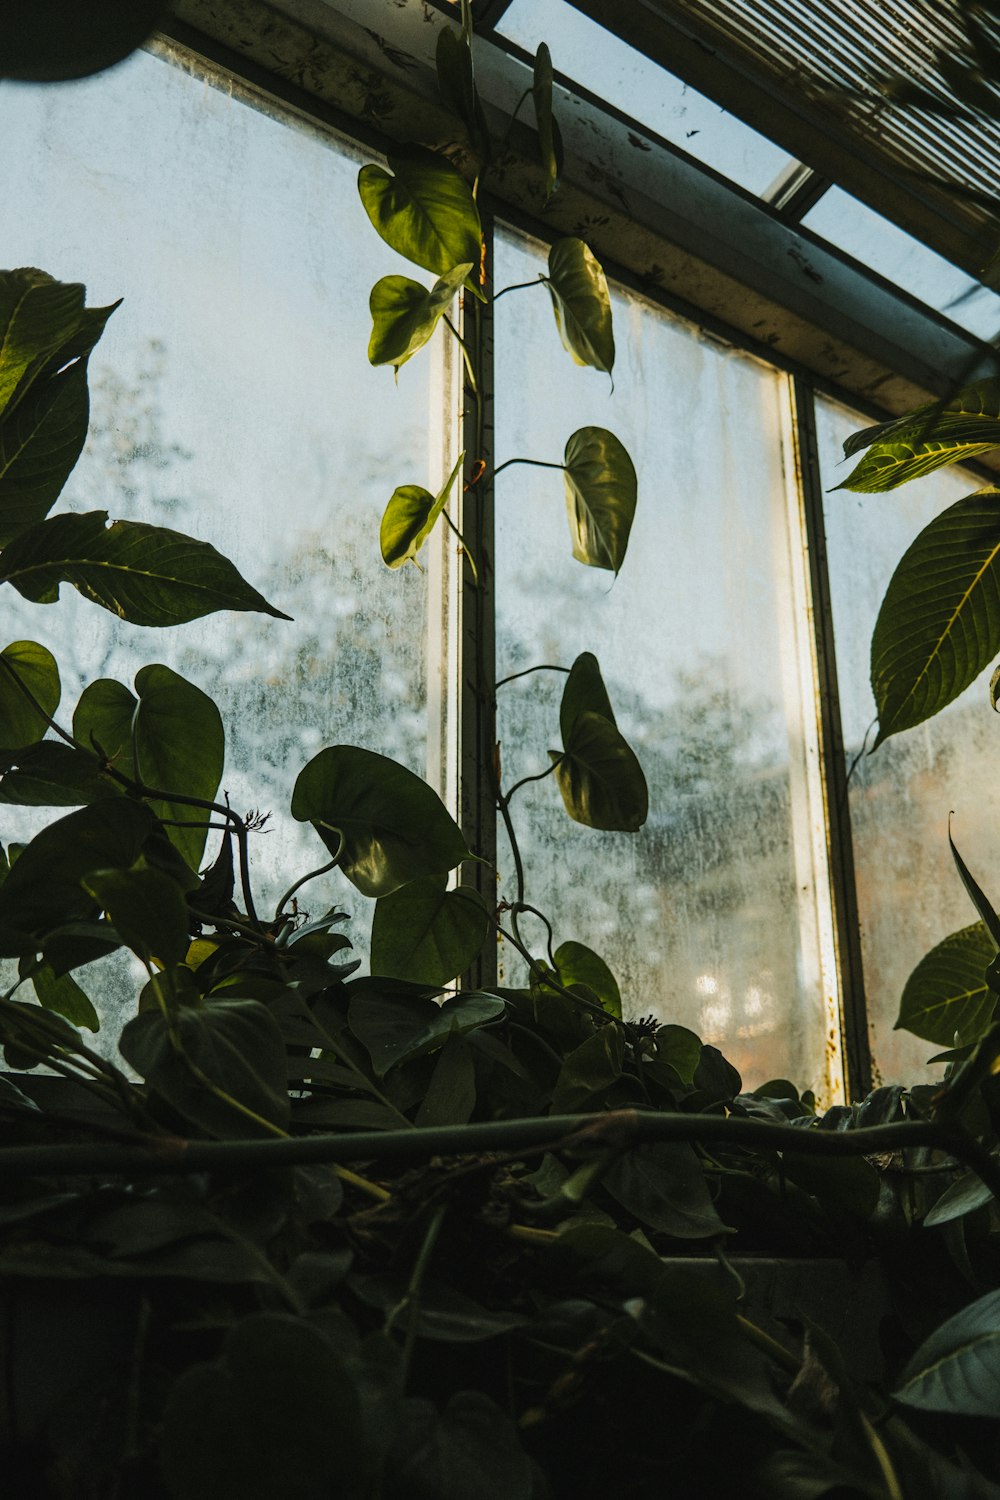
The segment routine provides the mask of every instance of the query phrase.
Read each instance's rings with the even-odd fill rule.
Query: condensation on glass
[[[236,809],[273,813],[250,847],[258,903],[264,911],[297,876],[327,857],[311,830],[292,821],[288,806],[297,771],[324,745],[348,742],[386,753],[424,774],[427,754],[427,644],[439,628],[428,624],[428,575],[410,567],[392,575],[380,561],[379,517],[395,485],[412,481],[435,488],[444,462],[441,384],[433,350],[406,367],[396,388],[389,368],[372,369],[367,361],[369,287],[377,277],[406,267],[370,230],[356,193],[359,157],[339,139],[277,119],[161,56],[140,53],[112,71],[85,82],[40,88],[5,84],[0,97],[3,137],[4,263],[38,266],[63,280],[87,283],[91,305],[124,298],[91,362],[92,426],[87,448],[59,504],[170,526],[216,545],[293,623],[247,614],[222,613],[175,629],[152,631],[120,622],[64,586],[58,606],[38,608],[5,589],[4,639],[39,639],[55,653],[64,677],[61,717],[68,723],[81,685],[103,675],[129,684],[142,663],[163,661],[216,697],[226,723],[228,752],[222,787]],[[337,902],[358,912],[352,935],[365,947],[371,907],[334,873],[305,888],[300,902],[317,912]],[[25,836],[29,825],[18,809],[2,809],[2,842]],[[98,1004],[107,992],[88,969],[80,976]]]
[[[571,431],[589,423],[610,428],[633,454],[638,474],[640,502],[621,576],[581,566],[571,558],[562,476],[549,470],[516,466],[499,475],[496,486],[498,677],[542,663],[569,666],[580,651],[593,651],[601,664],[621,729],[640,756],[650,787],[650,818],[640,834],[598,833],[568,820],[553,778],[531,783],[516,793],[511,808],[527,871],[527,900],[552,916],[556,939],[585,942],[604,956],[620,980],[626,1017],[648,1013],[689,1026],[731,1058],[753,1085],[780,1072],[835,1098],[840,1068],[826,903],[828,891],[816,778],[815,719],[801,575],[802,550],[789,521],[798,513],[785,463],[786,386],[777,372],[704,339],[638,295],[614,292],[618,358],[613,395],[606,376],[573,366],[560,344],[546,291],[541,286],[505,296],[497,308],[496,460],[519,456],[558,464]],[[498,725],[504,786],[543,769],[559,744],[558,707],[564,676],[543,670],[500,688]],[[496,287],[532,280],[545,266],[539,246],[505,231],[497,241]],[[501,829],[501,896],[513,899],[512,864]],[[544,931],[525,920],[537,952],[544,952]],[[520,978],[519,961],[504,950],[508,972]]]
[[[921,958],[947,935],[977,920],[957,873],[948,846],[949,814],[956,843],[980,884],[995,901],[1000,899],[1000,844],[985,788],[993,785],[1000,744],[1000,721],[990,708],[986,679],[980,680],[933,720],[891,737],[871,755],[860,755],[867,736],[870,744],[876,711],[870,684],[870,645],[879,607],[898,561],[919,532],[947,506],[980,487],[980,481],[955,469],[944,469],[887,494],[864,495],[835,490],[825,496],[825,517],[843,733],[848,764],[852,766],[849,799],[861,927],[864,975],[874,1061],[880,1081],[910,1083],[940,1077],[940,1068],[927,1069],[926,1060],[943,1048],[894,1029],[904,984]],[[832,402],[820,400],[816,409],[824,488],[831,492],[851,468],[843,459],[842,441],[868,422]]]

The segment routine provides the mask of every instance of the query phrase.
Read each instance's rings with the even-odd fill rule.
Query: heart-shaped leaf
[[[430,534],[447,502],[464,460],[463,451],[442,490],[435,496],[425,489],[416,485],[401,486],[394,491],[382,519],[380,531],[380,544],[383,560],[391,568],[397,568],[408,560],[415,562],[418,553]]]
[[[865,456],[839,488],[868,493],[887,491],[945,465],[969,459],[1000,444],[1000,377],[990,377],[968,386],[946,402],[929,403],[897,419],[878,424],[852,435],[843,445],[846,458],[867,448]]]
[[[350,1029],[368,1050],[377,1076],[381,1078],[392,1068],[442,1046],[451,1035],[463,1035],[500,1018],[505,1012],[505,1002],[497,996],[470,992],[453,997],[440,1006],[419,995],[401,995],[390,990],[380,993],[369,988],[351,998],[349,1013]]]
[[[60,584],[68,581],[85,597],[135,624],[161,626],[184,623],[222,609],[259,611],[283,619],[290,618],[270,605],[214,547],[174,531],[137,522],[117,521],[106,527],[107,512],[55,516],[23,530],[0,555],[0,582],[10,582],[27,599],[40,603],[53,603],[58,599]]]
[[[669,1142],[648,1142],[634,1147],[617,1158],[603,1175],[602,1182],[607,1191],[645,1226],[681,1238],[702,1238],[724,1234],[725,1228],[714,1207],[698,1156],[689,1144]]]
[[[380,237],[406,259],[441,277],[462,265],[479,266],[482,242],[481,222],[470,187],[455,167],[434,153],[418,148],[389,155],[389,171],[372,163],[361,168],[358,181],[359,192],[367,214]]]
[[[644,825],[648,812],[648,790],[645,778],[636,756],[614,724],[600,714],[586,711],[577,717],[570,735],[564,739],[564,752],[548,751],[552,762],[558,762],[555,772],[568,816],[578,822],[600,830],[634,832]]]
[[[537,50],[533,69],[532,92],[536,115],[540,157],[545,177],[545,201],[549,201],[557,189],[563,158],[562,142],[558,124],[553,112],[553,70],[550,51],[546,43],[541,43]]]
[[[429,291],[416,281],[398,275],[384,277],[373,286],[369,302],[373,325],[367,356],[372,365],[392,364],[397,374],[401,366],[427,343],[473,268],[471,262],[458,266],[437,281]]]
[[[544,279],[551,296],[556,323],[564,346],[578,365],[590,366],[611,375],[615,356],[611,303],[606,279],[600,263],[583,241],[577,238],[564,238],[553,244],[548,257],[549,276]]]
[[[879,730],[875,748],[890,736],[930,718],[958,696],[1000,652],[1000,489],[990,487],[969,495],[948,508],[920,533],[898,564],[881,605],[871,644],[871,680],[879,715]]]
[[[435,986],[447,984],[469,966],[482,951],[491,923],[480,894],[465,886],[448,891],[446,874],[432,874],[411,882],[378,901],[372,925],[371,946],[371,973],[408,979]]]
[[[13,750],[32,745],[44,738],[49,726],[45,715],[51,717],[58,706],[61,695],[60,677],[54,657],[45,647],[33,641],[18,641],[7,646],[0,654],[0,750]]]
[[[182,889],[168,875],[141,860],[129,869],[94,870],[83,879],[84,888],[92,894],[109,917],[122,941],[146,963],[154,959],[162,966],[176,966],[184,960],[189,946],[189,913]]]
[[[59,1014],[79,1028],[84,1028],[96,1033],[100,1028],[100,1020],[92,1002],[78,983],[68,974],[57,975],[48,963],[32,963],[30,976],[37,998],[44,1009]]]
[[[26,749],[13,757],[1,757],[0,763],[12,766],[0,779],[0,804],[23,806],[54,806],[77,807],[120,792],[118,785],[102,773],[94,756],[57,741],[45,740]]]
[[[604,428],[586,427],[574,433],[566,443],[564,476],[573,555],[579,562],[618,573],[624,560],[637,501],[637,478],[630,456],[618,438]]]
[[[83,448],[89,424],[89,402],[86,359],[79,359],[65,370],[36,383],[0,424],[0,546],[5,545],[22,530],[44,518],[58,497]]]
[[[340,869],[365,895],[380,897],[421,876],[449,870],[471,856],[458,827],[435,792],[409,770],[388,758],[359,747],[335,746],[320,751],[298,775],[293,793],[292,814],[298,821],[310,821],[332,854],[340,853]]]
[[[586,945],[571,941],[561,944],[554,954],[557,977],[566,988],[581,984],[589,989],[607,1012],[620,1018],[622,1014],[621,996],[616,979],[603,959]]]
[[[560,705],[560,732],[565,744],[578,717],[586,711],[601,715],[614,725],[616,721],[596,656],[590,652],[583,652],[576,658],[567,676]]]
[[[0,76],[34,82],[47,82],[81,78],[101,71],[126,58],[150,37],[167,8],[163,0],[102,0],[98,6],[82,6],[75,0],[8,0],[0,16]]]
[[[917,1351],[903,1372],[900,1384],[893,1394],[896,1400],[914,1408],[964,1415],[994,1417],[1000,1406],[1000,1291],[991,1291],[942,1323]]]
[[[623,1064],[623,1044],[620,1030],[608,1023],[565,1056],[554,1090],[551,1107],[554,1114],[572,1113],[598,1106],[605,1093],[621,1076]]]
[[[996,947],[982,922],[977,922],[948,936],[923,958],[908,979],[904,988],[896,1027],[942,1046],[964,1045],[979,1040],[989,1029],[998,998],[987,986],[985,971],[996,956]]]

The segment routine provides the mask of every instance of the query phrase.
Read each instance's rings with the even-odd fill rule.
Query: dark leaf
[[[442,1282],[427,1277],[421,1285],[416,1325],[418,1337],[450,1343],[477,1343],[497,1337],[522,1324],[524,1319],[514,1313],[489,1311],[464,1294]],[[377,1273],[351,1276],[348,1281],[352,1291],[369,1306],[389,1314],[405,1303],[408,1282],[403,1277]],[[405,1310],[399,1314],[399,1321],[405,1326],[407,1315]]]
[[[33,383],[79,333],[84,322],[85,287],[80,284],[63,284],[36,268],[20,268],[0,273],[0,413],[7,422],[14,403],[23,399]],[[9,4],[0,23],[0,43],[13,18]],[[22,19],[30,6],[21,3],[14,14]],[[5,71],[0,61],[0,75]]]
[[[692,1147],[686,1143],[648,1142],[624,1152],[604,1173],[602,1184],[613,1197],[645,1226],[681,1238],[717,1237],[727,1231],[714,1208],[699,1158]]]
[[[406,1404],[409,1420],[389,1460],[390,1486],[386,1492],[387,1500],[471,1500],[532,1500],[536,1494],[533,1467],[522,1447],[515,1426],[505,1412],[486,1395],[477,1391],[465,1391],[451,1397],[444,1412],[439,1417],[430,1402],[410,1398]]]
[[[596,829],[635,832],[645,823],[648,812],[648,789],[642,769],[634,753],[614,725],[600,714],[585,712],[577,717],[562,754],[549,750],[550,759],[558,764],[555,772],[568,816],[576,821]]]
[[[559,1074],[552,1100],[553,1114],[574,1113],[598,1106],[604,1094],[621,1076],[623,1061],[623,1045],[619,1029],[611,1023],[604,1026],[566,1056]]]
[[[40,1004],[47,1010],[56,1012],[67,1019],[74,1026],[97,1032],[100,1028],[100,1021],[92,1002],[84,991],[69,974],[56,975],[50,964],[43,962],[32,968],[31,980]]]
[[[44,737],[49,727],[46,716],[52,717],[60,701],[61,687],[58,668],[54,657],[44,646],[32,641],[17,641],[7,646],[0,654],[0,750],[13,750],[32,745]]]
[[[583,712],[591,712],[602,716],[615,726],[616,721],[596,656],[588,651],[577,656],[567,676],[560,705],[560,730],[564,745],[570,735],[577,720]]]
[[[606,279],[600,263],[581,239],[565,238],[555,242],[549,253],[547,286],[552,300],[556,323],[564,346],[578,365],[593,367],[611,375],[615,354],[611,304]]]
[[[470,1041],[460,1034],[453,1034],[447,1039],[437,1055],[433,1072],[415,1121],[419,1127],[468,1123],[476,1106],[476,1077],[474,1055]]]
[[[448,891],[446,874],[424,876],[379,899],[373,920],[371,942],[371,973],[408,979],[432,985],[444,985],[464,971],[481,952],[491,925],[481,896],[473,889],[461,886]]]
[[[505,1002],[497,996],[467,992],[452,998],[440,1006],[429,1000],[385,994],[362,994],[352,999],[349,1010],[350,1029],[369,1051],[376,1074],[380,1078],[401,1063],[438,1048],[453,1034],[461,1035],[498,1019],[505,1013]]]
[[[924,1226],[931,1227],[958,1219],[990,1202],[993,1197],[991,1190],[975,1173],[967,1173],[947,1188],[923,1219]]]
[[[894,1395],[896,1400],[919,1409],[975,1416],[995,1417],[1000,1405],[1000,1291],[992,1291],[969,1305],[940,1325],[916,1352],[904,1371]]]
[[[85,877],[83,883],[110,918],[122,941],[146,963],[156,959],[160,965],[170,968],[182,962],[188,950],[188,910],[183,891],[169,876],[141,861],[129,869],[94,870]]]
[[[545,177],[545,197],[547,202],[557,189],[562,162],[562,152],[558,126],[553,113],[553,70],[550,52],[547,44],[543,43],[538,47],[534,62],[532,88],[538,132],[540,157]]]
[[[59,496],[82,451],[89,424],[89,400],[85,357],[49,378],[37,382],[0,425],[0,546],[5,545],[21,531],[45,517]]]
[[[573,556],[582,563],[618,573],[624,560],[637,502],[637,477],[630,456],[618,438],[608,430],[598,427],[584,427],[573,434],[566,444],[564,477]]]
[[[81,806],[118,793],[120,789],[117,784],[101,772],[98,761],[94,756],[54,740],[46,740],[29,747],[11,760],[11,768],[0,779],[0,804],[20,806]]]
[[[34,82],[48,82],[80,78],[94,74],[116,64],[140,47],[152,34],[167,8],[163,0],[101,0],[100,5],[81,5],[75,0],[8,0],[0,17],[0,76]]]
[[[484,164],[489,161],[491,154],[489,134],[475,85],[471,40],[471,34],[455,33],[449,28],[443,28],[438,35],[436,54],[436,68],[439,87],[444,104],[464,125],[471,147]]]

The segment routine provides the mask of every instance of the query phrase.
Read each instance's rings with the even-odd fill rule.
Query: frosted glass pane
[[[915,1082],[940,1077],[941,1068],[926,1069],[926,1059],[944,1049],[893,1029],[905,980],[925,953],[948,934],[976,920],[976,914],[957,876],[947,842],[949,810],[956,844],[985,890],[1000,901],[1000,847],[986,789],[993,785],[1000,742],[1000,720],[988,704],[988,674],[933,720],[888,739],[873,755],[861,757],[851,777],[849,799],[861,925],[865,983],[875,1063],[884,1082]],[[831,493],[826,496],[826,526],[843,728],[847,757],[853,762],[876,712],[870,685],[870,643],[880,603],[899,559],[921,529],[950,504],[979,487],[976,478],[947,468],[886,495]],[[841,482],[849,469],[842,461],[842,440],[868,422],[829,402],[818,403],[818,427],[825,489]]]
[[[442,457],[440,397],[430,425],[434,353],[408,365],[399,382],[367,362],[369,288],[376,277],[405,267],[371,231],[354,187],[359,160],[340,143],[269,116],[157,57],[140,52],[120,68],[83,83],[42,88],[4,84],[0,100],[5,145],[0,180],[5,205],[2,258],[5,265],[38,265],[61,279],[85,281],[94,305],[125,297],[92,361],[93,423],[87,449],[59,505],[173,526],[214,544],[295,623],[230,612],[161,632],[124,624],[66,587],[56,608],[35,607],[4,590],[4,641],[28,635],[51,647],[64,670],[63,717],[67,724],[81,684],[103,674],[130,684],[139,665],[164,661],[217,697],[226,723],[229,750],[223,785],[236,809],[259,808],[274,815],[252,842],[253,873],[261,912],[271,905],[296,875],[325,861],[323,846],[287,811],[296,772],[324,744],[357,743],[425,770],[427,575],[413,568],[390,574],[377,549],[380,513],[397,482],[434,482]],[[364,950],[372,907],[333,874],[302,891],[303,905],[316,912],[337,901],[360,912],[351,934]],[[25,837],[30,817],[0,809],[0,839]]]
[[[593,650],[601,663],[621,728],[640,756],[650,785],[650,819],[640,835],[595,832],[567,820],[553,778],[518,791],[511,806],[527,866],[527,900],[554,918],[556,941],[581,940],[605,956],[620,980],[627,1017],[647,1012],[691,1027],[724,1050],[753,1082],[781,1073],[822,1088],[827,1035],[801,710],[781,437],[783,382],[771,369],[705,343],[650,303],[621,291],[614,296],[618,358],[613,396],[606,376],[573,366],[559,343],[547,294],[540,288],[504,297],[497,310],[497,454],[559,462],[571,431],[588,423],[606,426],[620,436],[635,460],[639,481],[638,513],[620,578],[576,564],[570,553],[561,474],[516,466],[497,477],[498,672],[502,677],[540,662],[569,665],[580,651]],[[558,708],[564,677],[542,671],[500,688],[499,729],[505,786],[547,766],[546,749],[558,746]],[[545,265],[536,246],[506,233],[497,246],[497,286],[530,280]],[[513,897],[511,864],[501,828],[502,896]],[[531,927],[539,952],[545,951],[542,929]]]

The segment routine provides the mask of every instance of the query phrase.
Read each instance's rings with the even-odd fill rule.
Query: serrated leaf
[[[45,715],[52,717],[62,696],[59,672],[54,656],[44,646],[32,641],[17,641],[7,646],[0,654],[0,750],[20,750],[42,740],[49,728]]]
[[[86,359],[80,359],[56,375],[36,383],[0,424],[0,547],[5,545],[22,530],[44,518],[60,494],[83,449],[89,423],[89,402]]]
[[[574,820],[592,828],[609,831],[635,832],[645,824],[648,813],[648,787],[638,759],[614,724],[599,714],[585,711],[576,718],[572,731],[565,741],[562,754],[549,750],[550,760],[557,763],[555,773],[568,815]]]
[[[75,79],[95,74],[123,60],[151,36],[168,6],[161,0],[102,0],[98,6],[80,5],[77,0],[20,0],[5,6],[0,14],[0,76],[34,82],[47,82]]]
[[[895,1399],[913,1408],[964,1415],[994,1417],[1000,1408],[1000,1291],[992,1291],[941,1324],[917,1351],[904,1371],[899,1385],[893,1394]]]
[[[390,500],[382,519],[380,531],[380,544],[383,561],[391,568],[397,568],[408,560],[415,562],[417,555],[432,531],[447,502],[456,479],[460,473],[465,456],[463,451],[443,487],[436,496],[420,486],[412,485],[397,487]]]
[[[622,1014],[621,995],[616,979],[608,966],[600,956],[584,944],[571,941],[562,943],[554,955],[557,977],[564,986],[582,985],[589,989],[605,1010],[620,1019]]]
[[[553,111],[553,70],[550,51],[546,43],[541,43],[537,50],[533,68],[532,93],[535,109],[541,162],[545,176],[545,196],[547,203],[557,189],[562,163],[562,150],[559,129]]]
[[[881,606],[871,644],[871,681],[879,715],[879,730],[874,749],[890,736],[930,718],[955,699],[1000,652],[1000,489],[989,487],[959,500],[934,519],[918,536],[898,563]]]
[[[281,619],[289,618],[265,600],[214,547],[168,529],[130,521],[117,521],[108,526],[106,511],[52,517],[24,530],[0,553],[0,582],[9,582],[25,597],[37,603],[55,603],[62,582],[70,582],[82,595],[118,616],[139,625],[163,626],[180,624],[223,609],[259,611]]]
[[[479,265],[483,232],[472,191],[457,169],[440,156],[419,148],[389,155],[389,170],[370,163],[361,169],[358,181],[359,193],[368,216],[380,237],[406,259],[441,277],[463,264]]]
[[[458,827],[435,792],[417,776],[393,760],[366,749],[350,746],[333,746],[320,751],[298,775],[292,797],[292,814],[298,821],[310,821],[332,854],[341,851],[340,870],[367,896],[382,897],[418,877],[449,870],[471,856]]]
[[[892,421],[878,424],[853,435],[843,444],[846,458],[866,449],[866,455],[839,488],[868,493],[886,491],[945,465],[969,459],[1000,444],[1000,377],[990,377],[968,386],[946,402],[930,403]]]
[[[988,1031],[998,998],[987,986],[984,972],[996,955],[996,948],[983,923],[977,922],[948,936],[922,959],[906,982],[895,1027],[942,1046],[965,1045],[976,1041]]]
[[[372,289],[369,303],[373,326],[368,348],[368,357],[371,365],[392,364],[395,372],[429,341],[458,291],[474,268],[471,262],[459,265],[438,280],[429,291],[411,278],[395,275],[381,278]]]
[[[481,952],[490,928],[489,916],[478,892],[464,886],[448,891],[446,874],[432,874],[410,882],[377,902],[372,925],[371,946],[371,974],[405,978],[435,986],[447,984],[469,966]]]
[[[619,439],[601,427],[585,427],[574,433],[566,443],[564,477],[573,556],[582,563],[618,573],[624,560],[637,502],[637,478],[630,456]]]
[[[544,279],[552,300],[555,320],[564,346],[578,365],[593,367],[610,375],[613,369],[615,353],[611,304],[607,283],[601,264],[582,240],[570,237],[556,241],[549,252],[548,263],[549,276]]]

